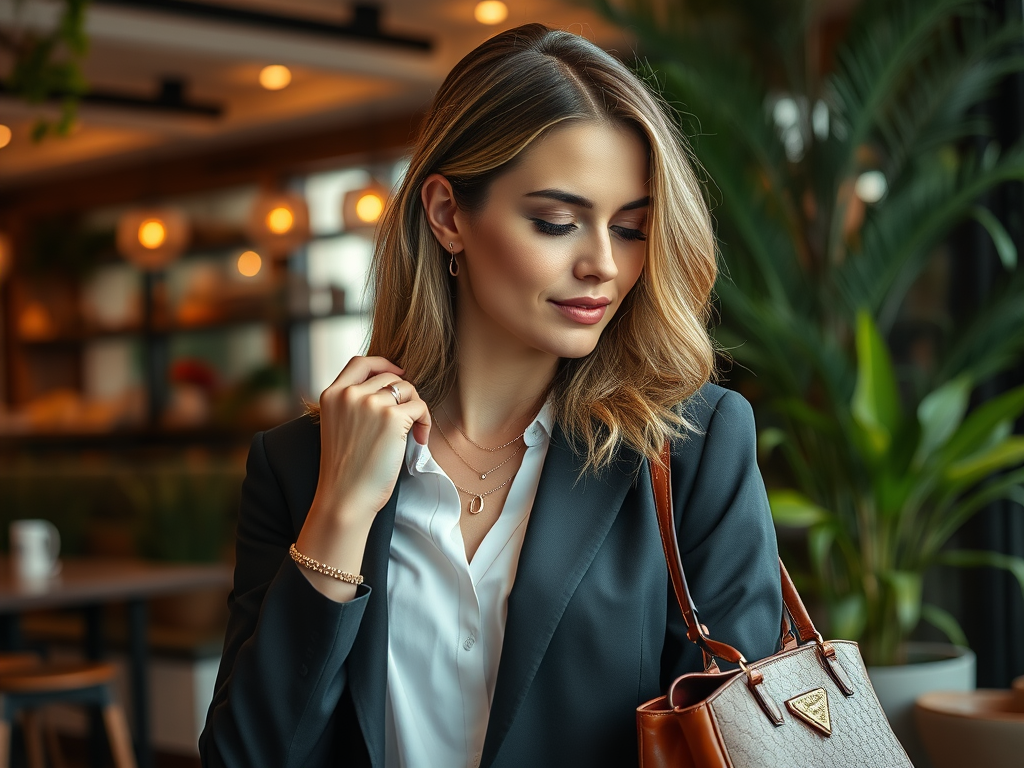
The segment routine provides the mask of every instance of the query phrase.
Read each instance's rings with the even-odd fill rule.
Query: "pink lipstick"
[[[611,303],[609,299],[602,297],[580,297],[559,301],[551,302],[563,315],[576,322],[589,325],[598,323],[602,320],[609,304]]]

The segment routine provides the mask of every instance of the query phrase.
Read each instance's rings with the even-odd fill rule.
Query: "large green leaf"
[[[858,312],[856,341],[858,365],[857,381],[851,405],[853,418],[865,430],[870,442],[870,446],[876,457],[884,456],[899,425],[901,410],[898,391],[888,351],[869,313],[863,310]]]
[[[966,457],[977,451],[989,441],[992,434],[1002,424],[1015,421],[1024,411],[1024,384],[1000,395],[984,403],[969,415],[941,449],[944,460],[949,461]]]
[[[941,564],[962,567],[990,567],[1008,571],[1016,578],[1024,597],[1024,558],[1014,556],[996,552],[979,550],[955,550],[941,553],[937,560]]]
[[[964,487],[979,481],[999,470],[1024,464],[1024,436],[1011,436],[985,451],[950,465],[944,474],[944,479],[947,484]]]
[[[937,523],[929,526],[928,539],[923,548],[927,551],[936,551],[971,518],[987,505],[1000,500],[1007,499],[1024,506],[1024,467],[999,476],[984,484],[977,490],[959,499],[954,503],[947,504],[942,507],[945,511]]]
[[[895,605],[895,613],[901,629],[904,633],[908,633],[918,624],[921,614],[922,578],[921,572],[911,571],[886,571],[881,574],[881,581],[890,588]]]
[[[1018,253],[1012,239],[1002,224],[991,211],[981,206],[974,206],[971,210],[971,214],[989,233],[1004,268],[1010,271],[1016,268]]]
[[[833,635],[839,638],[858,640],[863,634],[867,619],[865,596],[859,593],[851,593],[835,599],[828,604],[830,622]]]
[[[830,516],[827,511],[798,492],[791,490],[772,490],[767,493],[773,519],[777,525],[796,527],[807,527],[828,520]]]
[[[952,644],[962,647],[970,647],[965,634],[956,619],[948,612],[932,604],[923,604],[921,611],[921,617],[943,632]]]
[[[763,430],[758,434],[757,447],[757,452],[759,461],[766,461],[771,455],[775,448],[783,444],[788,438],[784,430],[776,428],[768,428]]]
[[[946,442],[961,424],[967,409],[973,384],[967,376],[960,376],[944,384],[923,398],[917,409],[918,420],[921,426],[921,434],[917,452],[914,459],[915,465],[919,465],[930,457],[935,450]]]

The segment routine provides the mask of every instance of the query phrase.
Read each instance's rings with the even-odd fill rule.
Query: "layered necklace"
[[[485,497],[491,495],[507,485],[515,476],[518,472],[513,472],[505,481],[496,487],[484,492],[478,492],[464,488],[453,482],[457,490],[471,497],[468,506],[468,512],[473,515],[478,515],[483,511],[485,504]],[[498,464],[485,471],[479,469],[473,466],[462,454],[457,451],[439,424],[434,424],[450,449],[464,464],[482,479],[486,479],[488,475],[513,459],[525,447],[525,441],[511,454]],[[479,449],[492,453],[499,451],[510,446],[525,437],[526,431],[501,446],[491,448],[480,445],[471,439],[453,420],[442,404],[441,409],[447,419],[459,432],[466,440]]]

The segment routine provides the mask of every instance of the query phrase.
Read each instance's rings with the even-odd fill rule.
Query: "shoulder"
[[[672,440],[672,470],[674,483],[678,480],[684,485],[694,482],[702,475],[712,475],[724,481],[728,475],[749,470],[756,465],[756,431],[751,404],[739,393],[708,382],[680,405],[680,413],[685,417],[687,424],[680,435]]]
[[[320,448],[320,427],[318,422],[314,421],[310,415],[306,414],[297,418],[272,428],[262,433],[261,441],[269,459],[273,465],[273,459],[286,460],[290,457],[300,459],[315,453],[318,457]]]
[[[319,469],[320,449],[320,425],[307,414],[255,435],[250,448],[249,473],[258,468],[269,471],[286,494],[291,490],[300,488],[304,491],[309,487],[315,487]]]
[[[739,393],[709,382],[678,406],[691,428],[677,443],[684,444],[698,437],[706,437],[707,433],[712,427],[717,431],[738,431],[742,433],[749,432],[753,427],[753,413],[750,403]]]

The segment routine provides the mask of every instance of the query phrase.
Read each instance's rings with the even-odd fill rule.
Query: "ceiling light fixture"
[[[6,147],[11,142],[12,136],[12,129],[6,125],[0,124],[0,148]]]
[[[498,0],[484,0],[475,6],[474,15],[475,19],[481,24],[490,25],[498,24],[506,20],[508,16],[508,9],[505,3]]]
[[[184,213],[174,208],[133,209],[122,215],[118,223],[116,239],[118,250],[128,261],[143,269],[150,270],[162,269],[175,260],[187,247],[190,237],[190,224]]]
[[[148,250],[154,250],[158,248],[166,241],[167,231],[163,221],[156,219],[147,219],[139,225],[137,235],[139,243]]]
[[[246,277],[253,277],[259,273],[262,265],[262,259],[255,251],[247,250],[238,256],[237,264],[237,268],[240,274]]]
[[[271,256],[284,257],[304,243],[309,237],[309,211],[305,200],[301,195],[291,192],[274,192],[261,194],[255,202],[251,211],[248,227],[249,238],[264,253]]]
[[[373,181],[365,187],[349,191],[344,196],[342,206],[342,217],[343,225],[346,231],[366,232],[371,231],[378,221],[384,210],[389,193],[386,187],[377,181]]]
[[[267,214],[265,220],[266,227],[273,235],[285,235],[294,227],[295,217],[291,209],[285,205],[281,205],[270,210]]]
[[[264,66],[259,75],[259,82],[262,87],[268,90],[274,91],[283,89],[289,85],[292,79],[292,74],[289,68],[283,65],[275,65]]]

